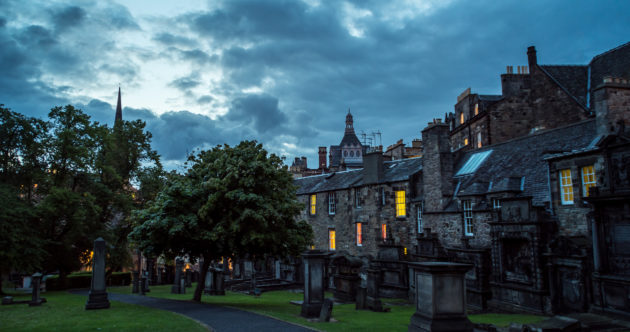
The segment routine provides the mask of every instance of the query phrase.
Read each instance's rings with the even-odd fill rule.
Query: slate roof
[[[490,192],[503,189],[510,191],[517,191],[519,196],[531,196],[533,205],[542,206],[548,199],[548,172],[546,158],[552,151],[556,153],[574,151],[588,147],[596,137],[595,120],[590,119],[585,121],[573,124],[560,128],[541,131],[531,135],[514,139],[509,141],[465,152],[458,161],[454,170],[457,172],[473,154],[489,150],[494,150],[474,173],[453,178],[456,181],[460,181],[458,196],[469,194],[483,194],[483,186],[488,193],[489,181],[494,185]],[[515,179],[520,179],[525,178],[522,191],[521,186]]]
[[[353,130],[351,133],[345,133],[340,144],[342,147],[347,145],[360,146],[361,144]]]
[[[541,65],[540,67],[562,88],[570,95],[581,105],[584,107],[586,106],[587,84],[588,76],[588,66],[584,65]]]
[[[595,88],[603,83],[603,78],[606,76],[630,78],[630,42],[629,42],[596,56],[592,59],[590,64],[591,70],[591,88]]]
[[[295,179],[294,183],[298,186],[297,195],[337,190],[357,187],[363,185],[363,168],[352,170],[306,177]],[[391,161],[387,161],[383,163],[383,179],[378,183],[388,183],[404,181],[408,180],[410,176],[419,172],[422,170],[422,157]]]

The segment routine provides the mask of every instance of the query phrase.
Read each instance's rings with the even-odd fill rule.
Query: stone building
[[[398,160],[402,159],[411,158],[421,157],[423,148],[422,141],[423,140],[417,139],[412,140],[411,146],[406,146],[402,139],[399,139],[396,143],[389,146],[387,148],[383,154],[386,160]]]
[[[328,168],[331,172],[342,171],[348,169],[357,169],[362,167],[363,157],[367,151],[367,147],[362,145],[355,133],[353,125],[353,117],[349,109],[346,118],[344,135],[339,145],[331,145],[329,151],[329,164]]]
[[[315,236],[314,246],[318,249],[338,250],[342,249],[353,255],[370,255],[376,258],[377,246],[389,237],[406,248],[410,248],[417,233],[413,221],[412,202],[422,195],[421,191],[419,173],[422,167],[422,158],[416,158],[393,161],[384,161],[380,152],[366,154],[363,161],[364,168],[296,179],[296,183],[299,187],[297,194],[300,201],[304,203],[305,208],[300,218],[306,219],[313,228]]]
[[[503,91],[501,96],[477,95],[468,90],[458,98],[455,113],[447,114],[444,122],[437,118],[422,130],[423,157],[386,162],[379,153],[365,155],[364,168],[296,180],[299,198],[306,206],[302,217],[313,226],[317,248],[344,249],[356,255],[373,254],[384,235],[409,249],[409,259],[417,261],[447,260],[474,264],[475,268],[466,276],[468,303],[475,307],[538,313],[546,313],[595,309],[630,315],[630,168],[630,49],[630,42],[594,57],[587,66],[538,66],[534,47],[528,49],[528,66],[501,76]],[[400,191],[404,197],[404,217],[397,216],[397,198]]]

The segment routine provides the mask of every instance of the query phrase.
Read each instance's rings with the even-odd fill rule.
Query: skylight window
[[[492,152],[492,150],[485,151],[472,154],[466,162],[454,176],[460,176],[469,174],[474,173],[485,160]]]

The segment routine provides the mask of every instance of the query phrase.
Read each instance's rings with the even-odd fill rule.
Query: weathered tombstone
[[[36,273],[32,275],[32,280],[31,284],[32,288],[32,299],[29,303],[29,306],[38,306],[45,302],[45,300],[41,298],[40,297],[40,284],[42,276],[42,274],[40,273]]]
[[[331,317],[333,306],[333,302],[330,298],[326,298],[323,303],[321,309],[319,319],[320,322],[329,322]]]
[[[204,291],[202,291],[206,294],[210,294],[212,293],[213,285],[213,273],[210,268],[206,273],[206,276],[204,286]]]
[[[473,325],[467,317],[466,308],[465,274],[474,265],[445,262],[422,262],[418,263],[408,263],[413,267],[416,289],[416,312],[412,315],[408,329],[410,331],[452,331],[473,332]]]
[[[304,299],[301,310],[301,316],[309,318],[318,317],[320,314],[324,299],[324,292],[325,282],[324,277],[325,261],[328,256],[326,252],[319,250],[311,250],[301,254],[304,262]]]
[[[192,287],[192,271],[189,267],[185,272],[185,281],[186,279],[185,287]]]
[[[132,286],[132,293],[139,293],[140,279],[140,274],[138,271],[134,270],[132,273],[132,279],[133,277]]]
[[[146,276],[143,274],[140,281],[140,295],[145,295],[146,291],[146,285],[147,279],[146,281]]]
[[[142,282],[144,289],[144,293],[150,292],[149,286],[150,284],[150,273],[149,271],[145,271],[144,273],[143,284]]]
[[[174,285],[172,286],[171,293],[175,294],[179,294],[183,293],[183,290],[181,286],[182,273],[183,264],[183,260],[179,258],[176,259],[175,274],[174,281]]]
[[[379,290],[378,286],[379,284],[380,270],[375,266],[371,266],[366,270],[367,274],[366,302],[366,308],[376,312],[380,312],[384,311],[381,300],[379,298]]]
[[[180,284],[180,294],[185,294],[186,292],[186,279],[185,275],[181,275]]]
[[[93,309],[105,309],[110,307],[110,303],[108,299],[108,295],[106,291],[106,270],[105,272],[106,245],[105,240],[100,237],[94,241],[92,274],[91,287],[85,308],[86,310]]]
[[[2,298],[2,305],[8,305],[13,304],[13,297],[11,296],[6,296]]]
[[[251,261],[247,260],[243,262],[243,274],[245,279],[250,278],[252,277],[253,265]]]
[[[224,278],[223,269],[219,268],[215,268],[214,270],[213,277],[214,275],[213,282],[213,295],[225,295],[224,284]]]
[[[281,268],[281,264],[280,260],[275,260],[274,264],[275,270],[275,279],[279,279],[278,280],[282,279]]]

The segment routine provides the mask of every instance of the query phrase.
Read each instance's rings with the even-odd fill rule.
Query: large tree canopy
[[[111,269],[118,269],[130,262],[126,238],[131,228],[127,217],[134,208],[142,207],[144,200],[155,196],[162,171],[158,155],[150,146],[151,134],[144,131],[145,124],[141,121],[117,121],[113,129],[92,121],[88,115],[70,105],[52,108],[47,121],[23,116],[0,105],[0,196],[2,205],[0,241],[0,273],[12,270],[30,272],[37,269],[48,272],[59,271],[62,276],[81,267],[89,253],[94,239],[102,235],[112,246],[108,263]],[[137,195],[132,183],[139,184],[142,189],[142,195]]]
[[[134,215],[138,224],[129,236],[144,251],[151,254],[186,255],[192,259],[202,259],[201,270],[206,271],[211,260],[226,257],[237,257],[271,255],[278,256],[297,255],[311,243],[312,231],[306,221],[296,221],[296,217],[303,207],[296,199],[294,182],[279,157],[264,150],[262,146],[254,141],[245,141],[234,147],[226,145],[203,151],[189,158],[191,166],[184,176],[171,175],[165,187],[149,206]],[[194,298],[199,302],[206,273],[201,273],[202,280],[198,283]]]

